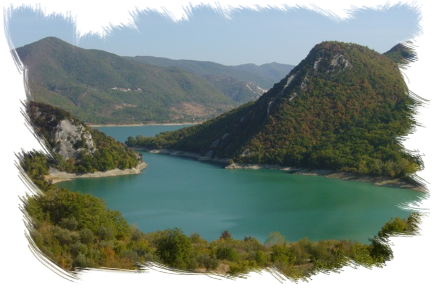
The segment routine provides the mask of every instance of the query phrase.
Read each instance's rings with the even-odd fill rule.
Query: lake
[[[279,231],[288,241],[296,241],[306,237],[314,241],[324,239],[349,239],[365,243],[380,230],[383,225],[393,217],[407,217],[413,210],[401,209],[409,203],[421,200],[425,194],[406,189],[381,187],[368,183],[341,180],[315,176],[293,175],[284,171],[270,170],[226,170],[219,164],[199,161],[184,157],[142,152],[144,161],[149,165],[141,174],[101,178],[77,179],[70,181],[58,183],[59,186],[84,193],[89,193],[104,200],[109,209],[118,210],[122,213],[129,223],[137,225],[140,230],[148,232],[177,227],[182,229],[187,235],[195,231],[208,241],[216,240],[224,230],[228,230],[234,238],[241,239],[249,235],[256,238],[263,243],[270,232]],[[144,135],[150,136],[162,131],[174,130],[185,126],[171,125],[150,125],[152,126],[102,127],[96,129],[124,143],[128,136]]]

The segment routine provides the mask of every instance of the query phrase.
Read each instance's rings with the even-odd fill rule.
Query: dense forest
[[[304,60],[283,79],[257,100],[234,109],[204,123],[172,132],[165,132],[153,137],[130,137],[126,144],[133,147],[144,147],[148,149],[159,149],[163,148],[197,153],[215,158],[227,158],[237,163],[274,164],[284,166],[343,171],[365,175],[384,176],[394,178],[403,178],[423,168],[421,157],[404,150],[400,142],[402,138],[409,134],[416,125],[414,117],[418,102],[411,97],[396,62],[389,57],[357,44],[334,42],[324,42],[315,46]]]

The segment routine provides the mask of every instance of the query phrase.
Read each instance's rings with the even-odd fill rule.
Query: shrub
[[[94,235],[92,231],[88,228],[85,228],[79,231],[79,233],[81,242],[85,244],[89,244],[93,243],[94,239]]]
[[[76,269],[85,274],[88,274],[96,270],[98,267],[95,262],[91,259],[86,258],[83,254],[79,254],[72,262],[72,267]]]
[[[58,226],[54,226],[53,230],[52,231],[53,235],[58,241],[60,245],[69,245],[73,243],[72,234],[69,230],[65,229],[62,228]]]
[[[266,262],[266,257],[264,252],[260,250],[256,252],[254,259],[256,262],[258,266],[263,266]]]
[[[217,259],[219,259],[223,260],[223,259],[236,262],[237,261],[239,261],[239,255],[233,248],[229,247],[218,247],[216,251],[216,255]]]
[[[114,232],[112,228],[110,227],[104,226],[102,226],[98,229],[97,234],[101,240],[110,240],[114,239]]]
[[[190,261],[190,255],[192,251],[192,246],[189,238],[185,236],[182,230],[178,228],[165,230],[161,238],[156,241],[156,253],[163,262],[168,265],[173,267],[180,268],[187,268]]]
[[[74,216],[66,218],[62,218],[59,224],[61,227],[70,230],[75,230],[77,227],[78,223]]]
[[[23,220],[23,222],[24,226],[25,226],[37,229],[41,228],[42,224],[39,220],[34,217],[25,217]]]

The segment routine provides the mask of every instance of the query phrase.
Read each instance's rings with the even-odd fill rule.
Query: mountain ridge
[[[408,96],[408,90],[396,63],[387,57],[367,48],[356,44],[327,41],[316,45],[310,52],[307,57],[284,78],[256,101],[236,108],[202,124],[167,133],[163,133],[153,138],[136,138],[135,146],[144,146],[151,149],[173,149],[221,158],[229,158],[238,163],[270,164],[317,169],[327,169],[395,178],[404,177],[422,168],[422,162],[419,156],[406,153],[395,138],[407,135],[416,124],[413,115],[417,102]]]
[[[176,67],[203,77],[208,80],[218,88],[222,84],[218,83],[225,80],[224,89],[219,89],[228,97],[240,103],[244,103],[258,99],[264,93],[276,82],[289,73],[294,66],[287,64],[282,64],[274,62],[260,65],[253,64],[229,65],[225,65],[210,61],[187,60],[185,59],[175,60],[163,57],[145,56],[126,57],[137,62],[150,64],[162,67]],[[235,94],[233,96],[233,90],[237,90]],[[233,87],[232,83],[235,83]]]
[[[238,104],[225,96],[206,80],[191,73],[173,67],[165,68],[130,61],[109,52],[98,50],[87,50],[69,44],[53,37],[48,37],[36,42],[16,49],[21,60],[28,70],[28,79],[31,95],[34,100],[44,102],[66,110],[85,122],[94,124],[117,123],[173,122],[180,121],[185,122],[202,119],[217,115]]]

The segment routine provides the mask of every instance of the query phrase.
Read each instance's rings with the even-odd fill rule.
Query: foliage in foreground
[[[287,242],[282,235],[277,232],[270,233],[267,241],[263,244],[253,237],[247,236],[241,240],[232,238],[228,231],[224,231],[219,239],[209,242],[200,237],[196,232],[187,237],[181,229],[176,228],[148,233],[144,233],[133,226],[129,225],[119,212],[107,209],[103,201],[93,196],[60,188],[43,180],[43,175],[47,170],[42,163],[45,156],[41,153],[33,152],[20,154],[20,165],[29,178],[38,186],[40,192],[33,196],[27,196],[24,200],[23,210],[30,217],[29,232],[36,248],[60,267],[70,271],[78,268],[93,267],[106,267],[128,269],[136,269],[138,263],[149,261],[162,263],[172,268],[201,272],[208,271],[215,271],[223,274],[240,275],[255,269],[274,267],[291,279],[306,279],[319,272],[339,269],[351,261],[364,267],[380,266],[393,258],[392,251],[386,242],[389,236],[395,233],[412,234],[417,226],[419,215],[414,213],[407,219],[395,218],[386,223],[369,245],[347,240],[325,240],[313,242],[306,238],[295,242]]]

